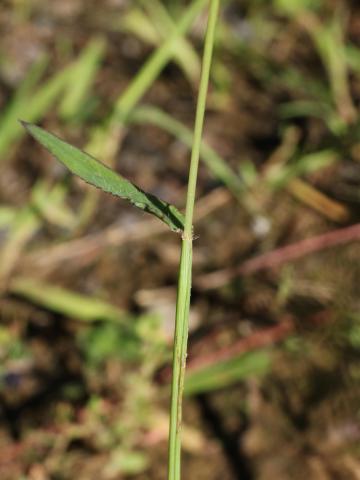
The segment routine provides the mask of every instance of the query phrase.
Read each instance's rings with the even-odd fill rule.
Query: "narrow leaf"
[[[183,230],[183,215],[173,206],[151,194],[145,192],[135,185],[88,154],[67,143],[54,135],[35,125],[25,122],[21,122],[30,134],[62,163],[73,173],[77,175],[88,183],[104,191],[120,197],[129,201],[138,208],[154,215],[164,222],[174,231],[178,232]]]
[[[191,372],[186,376],[185,385],[185,395],[192,395],[217,390],[226,387],[243,380],[251,376],[259,376],[264,374],[269,370],[271,362],[270,354],[268,350],[260,350],[247,353],[209,366],[195,372]]]
[[[88,322],[100,320],[112,321],[116,323],[120,323],[124,317],[123,312],[112,305],[100,299],[93,297],[76,293],[58,286],[54,286],[42,281],[33,278],[20,277],[13,279],[9,286],[9,291],[12,293],[27,299],[34,303],[54,312]]]

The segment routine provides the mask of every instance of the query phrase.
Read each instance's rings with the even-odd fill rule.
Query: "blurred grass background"
[[[183,208],[204,28],[206,0],[124,0],[84,1],[8,0],[0,4],[0,417],[0,467],[2,479],[166,479],[170,361],[179,250],[179,239],[155,220],[73,178],[22,130],[18,118],[37,123],[91,153],[145,189]],[[200,174],[195,228],[194,281],[184,427],[184,479],[360,479],[359,261],[360,137],[358,108],[360,99],[360,9],[358,2],[334,0],[224,0],[217,37]]]

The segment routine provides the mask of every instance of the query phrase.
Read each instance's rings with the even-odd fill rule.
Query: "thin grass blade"
[[[85,295],[80,294],[60,287],[51,285],[46,282],[26,277],[17,277],[9,284],[9,291],[49,310],[80,320],[87,322],[93,322],[98,320],[102,320],[120,323],[124,316],[123,312],[118,309],[114,306],[100,299]]]
[[[184,223],[182,214],[173,206],[151,194],[145,192],[135,185],[88,154],[62,140],[56,136],[35,125],[24,122],[22,122],[23,125],[32,136],[72,172],[88,183],[104,191],[120,197],[127,200],[138,208],[156,216],[170,227],[174,231],[178,232],[183,230]]]
[[[259,376],[265,374],[269,370],[271,363],[271,356],[269,351],[265,350],[261,350],[244,354],[233,358],[204,368],[198,371],[192,372],[186,376],[185,386],[184,391],[185,395],[195,395],[212,391],[229,386],[235,383],[242,381],[250,376]]]

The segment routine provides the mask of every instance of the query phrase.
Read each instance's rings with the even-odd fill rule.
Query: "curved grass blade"
[[[138,208],[156,216],[170,227],[172,231],[179,232],[183,230],[184,222],[183,215],[173,206],[151,194],[145,192],[129,181],[88,154],[62,140],[56,136],[37,126],[26,122],[21,122],[30,134],[73,173],[81,178],[88,183],[104,191],[120,197],[127,200]]]

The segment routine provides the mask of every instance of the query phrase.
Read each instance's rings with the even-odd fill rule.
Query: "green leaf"
[[[110,322],[121,323],[124,317],[123,312],[111,304],[100,299],[85,295],[79,294],[61,287],[51,285],[46,282],[37,280],[33,278],[20,277],[13,279],[8,288],[10,292],[27,299],[37,305],[39,305],[51,311],[86,322],[92,322],[100,320],[105,320]]]
[[[63,119],[68,120],[73,120],[83,109],[83,107],[95,78],[105,51],[106,43],[104,39],[100,37],[98,37],[91,40],[88,45],[84,48],[82,54],[73,70],[73,81],[70,82],[60,105],[60,114]]]
[[[135,185],[88,154],[67,143],[54,135],[35,125],[25,122],[21,122],[30,134],[72,172],[88,183],[104,191],[120,197],[129,201],[138,208],[154,215],[168,225],[173,231],[178,232],[183,230],[184,219],[182,214],[173,206],[158,198],[150,194],[145,192]]]
[[[250,352],[203,368],[197,371],[191,372],[186,376],[185,383],[185,395],[192,395],[217,390],[228,386],[252,376],[257,376],[265,374],[270,369],[271,359],[269,351],[265,350]]]

